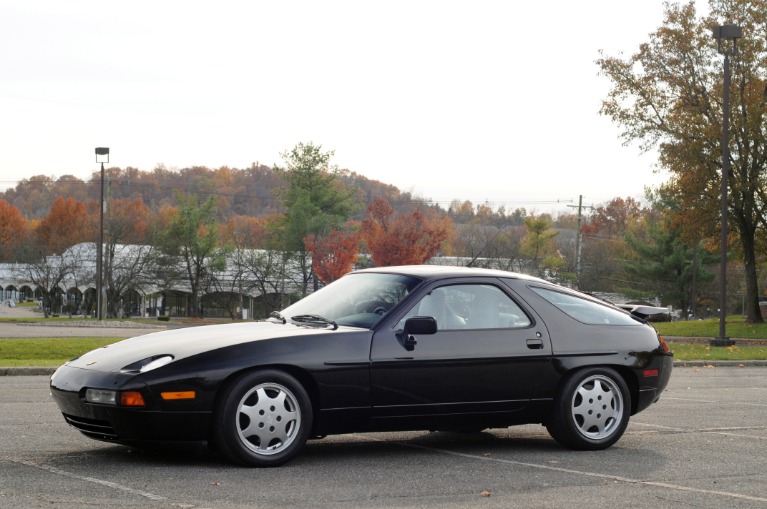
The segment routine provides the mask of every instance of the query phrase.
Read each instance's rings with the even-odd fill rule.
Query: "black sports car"
[[[556,441],[572,449],[605,449],[621,438],[630,417],[658,400],[670,378],[673,358],[660,335],[643,320],[595,298],[535,278],[507,272],[459,267],[414,266],[371,269],[353,272],[264,321],[169,330],[129,339],[87,353],[61,366],[51,378],[51,391],[67,422],[90,438],[127,444],[176,441],[207,441],[233,461],[252,466],[276,466],[295,456],[309,438],[349,432],[409,430],[474,430],[542,422]]]

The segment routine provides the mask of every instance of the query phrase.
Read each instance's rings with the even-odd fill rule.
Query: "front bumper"
[[[135,376],[116,373],[106,373],[63,366],[56,371],[51,380],[50,387],[52,396],[68,424],[87,436],[94,439],[122,443],[158,441],[163,442],[188,441],[208,440],[211,420],[211,411],[197,408],[190,404],[181,404],[171,405],[159,403],[150,388],[136,380]],[[90,403],[85,400],[84,393],[87,388],[94,388],[114,390],[139,390],[144,396],[147,406],[139,408]]]

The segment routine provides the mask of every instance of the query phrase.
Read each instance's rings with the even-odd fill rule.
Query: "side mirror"
[[[403,333],[404,335],[404,339],[403,343],[406,349],[412,350],[417,343],[417,341],[414,335],[429,335],[434,334],[438,331],[436,320],[432,317],[423,317],[417,316],[408,319],[405,321]]]

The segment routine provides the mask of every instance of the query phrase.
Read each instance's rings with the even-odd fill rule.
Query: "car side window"
[[[538,287],[531,287],[532,290],[556,307],[574,319],[586,324],[597,325],[637,325],[637,323],[629,314],[617,309],[588,300],[566,293]]]
[[[494,285],[476,284],[460,284],[444,286],[436,288],[423,297],[399,322],[398,327],[402,328],[406,319],[415,316],[430,316],[435,318],[438,330],[524,328],[531,324],[529,317],[508,295]]]

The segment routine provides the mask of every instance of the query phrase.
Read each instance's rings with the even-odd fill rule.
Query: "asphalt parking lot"
[[[406,508],[479,507],[484,508],[543,507],[767,507],[767,369],[760,367],[690,368],[677,368],[662,401],[633,418],[626,434],[612,449],[599,452],[574,452],[559,448],[540,426],[525,426],[474,434],[426,433],[354,434],[311,441],[299,457],[279,469],[247,469],[231,465],[205,451],[147,451],[100,443],[85,438],[65,424],[49,395],[46,376],[0,376],[0,507],[49,508],[113,507],[174,508],[398,507]]]

